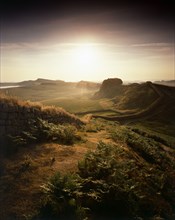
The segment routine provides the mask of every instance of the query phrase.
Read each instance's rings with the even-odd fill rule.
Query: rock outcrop
[[[99,91],[96,94],[95,92],[94,98],[111,98],[115,96],[118,91],[119,93],[122,87],[120,86],[124,83],[123,82],[121,79],[117,78],[109,78],[105,80],[104,80],[101,86]]]

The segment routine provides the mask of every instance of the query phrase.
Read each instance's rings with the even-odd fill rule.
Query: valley
[[[87,219],[91,220],[105,219],[146,219],[150,220],[165,219],[172,220],[175,216],[175,171],[175,92],[175,88],[159,85],[148,82],[141,84],[117,85],[106,87],[88,82],[83,84],[59,82],[47,82],[40,80],[24,87],[5,89],[1,92],[0,106],[1,116],[1,135],[0,192],[1,197],[0,206],[2,213],[2,219],[36,220],[59,219]],[[9,122],[11,127],[17,127],[16,131],[9,129]],[[11,124],[12,113],[16,119]],[[7,137],[2,131],[5,125]],[[19,109],[24,119],[17,113]]]

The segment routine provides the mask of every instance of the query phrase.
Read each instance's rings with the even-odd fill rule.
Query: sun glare
[[[90,44],[81,44],[83,45],[79,45],[72,51],[74,60],[76,63],[81,65],[82,64],[92,64],[97,58],[97,53],[95,48],[96,47]]]

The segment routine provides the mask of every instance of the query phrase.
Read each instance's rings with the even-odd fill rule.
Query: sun
[[[73,53],[74,60],[76,63],[81,65],[82,64],[92,64],[97,58],[97,52],[95,48],[92,44],[81,44],[75,47],[77,48],[74,48]]]
[[[69,67],[74,74],[74,79],[81,80],[85,80],[91,78],[93,78],[94,74],[94,73],[98,72],[99,69],[101,64],[102,57],[101,55],[102,53],[98,43],[76,43],[72,44],[70,49],[69,52],[70,61],[70,65],[67,66],[68,69]],[[68,61],[66,64],[67,65]]]

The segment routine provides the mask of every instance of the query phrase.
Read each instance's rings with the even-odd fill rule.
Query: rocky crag
[[[115,97],[113,96],[117,94],[117,93],[121,91],[123,82],[121,79],[117,78],[109,78],[105,80],[104,80],[101,86],[99,91],[96,94],[95,92],[94,98],[108,98]]]

